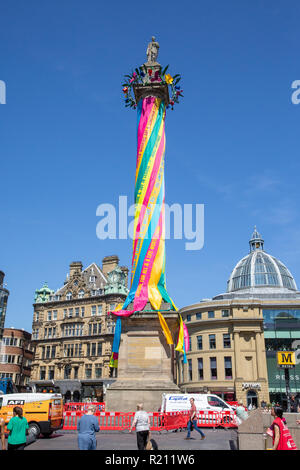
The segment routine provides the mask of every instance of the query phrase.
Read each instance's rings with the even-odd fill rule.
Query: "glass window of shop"
[[[286,400],[286,386],[284,370],[277,367],[277,351],[292,350],[296,350],[296,366],[289,371],[290,387],[291,393],[300,394],[300,309],[263,309],[264,327],[264,331],[266,354],[269,386],[270,398],[270,402],[278,402],[285,406]]]

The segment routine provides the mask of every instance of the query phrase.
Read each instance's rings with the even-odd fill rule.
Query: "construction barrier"
[[[189,418],[189,411],[182,412],[172,412],[160,413],[158,412],[148,413],[150,420],[150,431],[169,431],[179,429],[186,429]],[[106,412],[96,411],[95,415],[98,419],[99,425],[101,430],[125,431],[129,429],[134,418],[135,412],[124,413],[120,412]],[[214,412],[216,411],[199,411],[197,414],[197,425],[200,427],[221,427],[226,428],[237,427],[236,415],[230,411]],[[77,430],[77,422],[86,411],[80,410],[74,411],[66,410],[64,413],[64,430]]]
[[[80,402],[69,402],[64,404],[64,411],[70,411],[74,412],[81,411],[84,413],[86,413],[89,406],[91,405],[95,406],[97,411],[105,411],[105,403],[103,402],[82,403]]]

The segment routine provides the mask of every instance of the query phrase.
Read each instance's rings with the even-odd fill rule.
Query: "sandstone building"
[[[250,252],[237,263],[228,280],[227,292],[210,299],[182,308],[181,312],[189,331],[191,348],[187,355],[188,364],[183,364],[183,356],[178,356],[177,367],[178,383],[183,391],[195,393],[208,391],[228,400],[242,400],[245,404],[258,406],[263,400],[267,402],[279,402],[286,406],[286,386],[284,372],[277,367],[276,353],[280,350],[297,350],[300,346],[300,293],[290,272],[282,262],[264,251],[264,241],[255,228],[250,241]],[[290,371],[290,393],[300,394],[300,364]]]
[[[46,283],[41,289],[36,289],[32,330],[32,341],[35,351],[35,355],[32,367],[31,382],[38,387],[52,383],[59,387],[66,400],[77,401],[88,399],[102,401],[105,397],[106,388],[115,380],[113,376],[116,370],[109,367],[115,322],[108,312],[124,301],[127,295],[128,268],[119,266],[119,260],[117,256],[108,256],[103,259],[101,268],[94,262],[84,269],[81,262],[72,262],[66,279],[62,287],[55,291],[49,289]]]

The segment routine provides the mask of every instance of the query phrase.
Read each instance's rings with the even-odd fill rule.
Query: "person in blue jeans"
[[[197,423],[196,414],[197,410],[194,402],[194,398],[191,398],[190,401],[191,407],[189,413],[189,420],[187,426],[187,437],[184,439],[190,439],[191,427],[192,423],[194,428],[194,429],[200,433],[202,441],[204,438],[205,440],[205,436],[203,432],[198,428]]]
[[[77,425],[78,435],[78,446],[80,450],[96,450],[97,444],[95,433],[100,431],[100,429],[97,417],[93,415],[95,414],[96,408],[93,404],[88,407],[87,413],[80,418]]]

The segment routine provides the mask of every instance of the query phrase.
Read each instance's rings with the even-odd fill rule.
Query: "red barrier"
[[[96,406],[96,410],[99,411],[105,411],[105,403],[103,402],[82,403],[80,402],[69,402],[64,404],[64,411],[70,411],[74,412],[81,411],[84,413],[87,412],[88,407],[91,405]]]
[[[188,410],[183,412],[174,412],[160,413],[158,412],[148,413],[150,420],[150,430],[155,431],[169,431],[177,429],[185,429],[189,418],[189,414]],[[129,429],[134,418],[135,412],[124,413],[120,412],[103,412],[98,411],[94,414],[98,418],[100,429],[103,430],[116,430],[120,431]],[[201,411],[197,413],[197,425],[200,427],[221,427],[226,428],[237,427],[236,415],[229,411],[218,412],[212,411]],[[68,411],[64,411],[64,430],[76,430],[78,420],[85,412],[81,410],[75,411]]]

